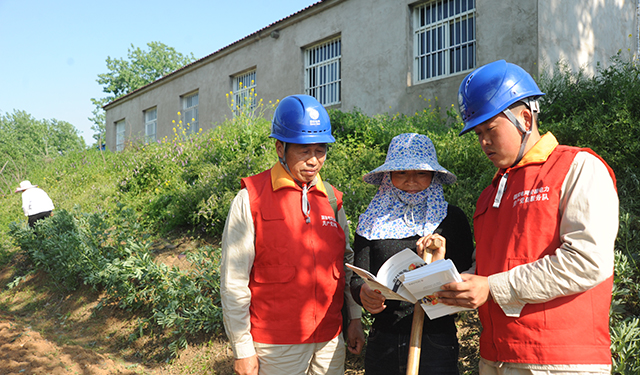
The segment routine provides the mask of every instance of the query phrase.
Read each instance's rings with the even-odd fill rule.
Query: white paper
[[[429,318],[433,319],[465,310],[473,309],[456,306],[450,306],[439,303],[433,294],[439,290],[442,285],[452,282],[462,282],[462,279],[451,259],[443,259],[428,264],[414,252],[408,248],[399,252],[387,260],[381,267],[376,276],[365,270],[349,264],[345,264],[362,278],[374,290],[379,290],[386,299],[404,301],[414,303],[421,301],[421,306]]]
[[[430,319],[433,319],[465,310],[471,310],[473,309],[456,306],[449,306],[437,302],[437,298],[433,294],[441,290],[440,287],[445,284],[452,282],[461,282],[463,281],[453,262],[449,259],[443,259],[434,262],[428,265],[403,274],[400,279],[404,286],[413,296],[415,300],[421,300],[421,306]]]
[[[426,265],[426,262],[410,249],[406,248],[388,259],[379,270],[376,276],[365,270],[349,264],[345,264],[359,275],[372,289],[380,291],[384,297],[388,299],[405,301],[414,303],[418,300],[404,287],[399,279],[402,274]]]

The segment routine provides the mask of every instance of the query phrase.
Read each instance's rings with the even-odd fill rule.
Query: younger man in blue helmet
[[[474,131],[484,152],[498,169],[492,183],[479,196],[474,217],[474,234],[476,241],[476,275],[462,275],[464,282],[446,284],[438,295],[443,303],[478,308],[483,329],[480,339],[480,374],[610,374],[611,364],[609,329],[609,312],[613,279],[614,245],[618,227],[618,200],[613,172],[605,162],[591,150],[559,145],[552,133],[540,135],[537,128],[538,98],[543,95],[530,75],[518,66],[501,60],[483,66],[470,73],[461,83],[458,96],[460,110],[465,126],[460,134]]]
[[[326,158],[327,143],[334,143],[328,113],[312,96],[294,95],[282,99],[274,114],[270,138],[275,138],[279,161],[270,170],[242,179],[242,189],[231,204],[222,239],[221,290],[224,323],[235,357],[234,370],[239,374],[277,375],[282,374],[321,374],[342,375],[344,371],[345,347],[341,332],[342,320],[341,309],[346,298],[351,321],[348,330],[349,350],[358,355],[365,340],[360,321],[361,309],[352,299],[348,287],[351,274],[346,272],[344,263],[353,261],[353,252],[349,245],[348,225],[342,205],[342,193],[334,189],[333,193],[326,190],[319,173]],[[328,199],[336,197],[337,216]]]

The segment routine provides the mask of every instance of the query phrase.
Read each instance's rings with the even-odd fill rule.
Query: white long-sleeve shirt
[[[44,212],[51,211],[55,208],[52,201],[45,191],[39,188],[35,187],[34,188],[30,188],[22,192],[22,208],[25,216],[30,216]]]

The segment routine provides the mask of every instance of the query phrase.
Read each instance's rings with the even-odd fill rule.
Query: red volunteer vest
[[[250,275],[251,304],[250,309],[251,333],[255,342],[274,344],[296,344],[326,342],[340,334],[342,321],[341,310],[343,304],[345,283],[344,267],[345,233],[335,220],[333,210],[325,193],[314,186],[307,192],[310,209],[310,222],[307,224],[301,208],[302,190],[298,185],[272,188],[271,169],[257,175],[242,179],[242,186],[248,189],[255,232],[255,258]],[[340,208],[342,204],[342,193],[334,189]]]
[[[477,275],[487,276],[509,270],[519,265],[533,262],[547,255],[552,255],[561,244],[559,236],[560,221],[559,204],[562,183],[576,154],[580,151],[587,151],[597,156],[590,150],[558,145],[551,153],[546,161],[517,166],[508,171],[507,185],[499,208],[492,207],[503,171],[495,177],[492,184],[484,190],[479,198],[474,216],[474,230],[477,252]],[[547,364],[610,364],[609,311],[613,276],[590,290],[574,295],[560,297],[545,303],[526,304],[518,318],[507,317],[497,303],[489,301],[478,309],[483,327],[480,342],[480,355],[489,361]],[[615,184],[614,172],[603,161],[609,172]]]

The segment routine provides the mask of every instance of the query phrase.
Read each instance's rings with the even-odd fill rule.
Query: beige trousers
[[[611,375],[611,366],[605,365],[543,365],[515,363],[497,362],[492,362],[481,358],[479,364],[479,374],[482,375]]]
[[[342,333],[331,341],[313,344],[279,345],[269,344],[265,344],[254,342],[254,346],[259,360],[259,375],[344,375],[345,347]]]

